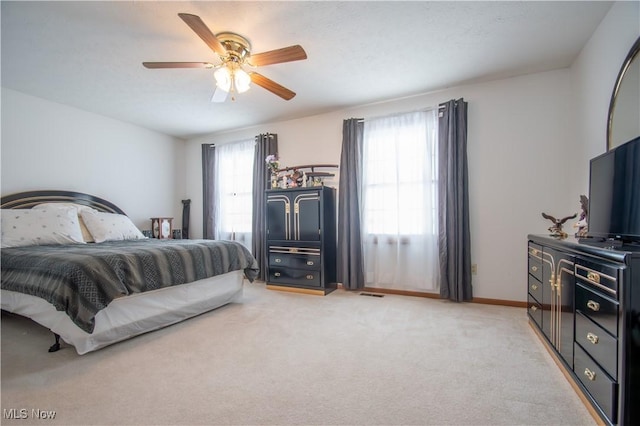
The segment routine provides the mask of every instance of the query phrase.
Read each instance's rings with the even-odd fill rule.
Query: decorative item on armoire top
[[[562,230],[562,227],[565,222],[576,217],[577,217],[577,213],[570,216],[565,217],[561,219],[557,219],[554,217],[543,212],[542,213],[542,217],[549,220],[553,222],[553,225],[547,229],[552,233],[549,235],[553,236],[558,237],[562,239],[567,238],[568,234]]]
[[[273,189],[278,188],[278,183],[279,161],[277,156],[273,154],[266,156],[265,161],[266,163],[271,175],[271,188]]]
[[[578,230],[575,234],[576,237],[586,237],[588,230],[588,197],[582,194],[580,197],[581,210],[582,210],[579,217],[579,221],[574,224],[574,228],[578,228]]]
[[[284,173],[284,177],[287,181],[287,185],[281,186],[284,188],[317,187],[321,187],[325,184],[324,179],[335,177],[334,173],[326,171],[317,171],[317,169],[332,168],[338,168],[338,165],[328,164],[312,164],[308,165],[301,165],[282,167],[278,170],[281,174]]]
[[[303,178],[303,173],[297,169],[294,169],[290,176],[289,176],[291,181],[289,187],[296,188],[296,187],[300,187],[302,186]]]

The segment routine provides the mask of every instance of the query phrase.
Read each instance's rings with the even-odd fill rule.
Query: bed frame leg
[[[54,333],[55,339],[55,344],[52,345],[48,350],[48,352],[55,352],[59,350],[60,348],[60,335],[56,333]]]

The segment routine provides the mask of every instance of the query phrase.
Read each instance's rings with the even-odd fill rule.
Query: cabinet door
[[[569,366],[573,368],[574,309],[574,289],[575,285],[574,268],[574,257],[562,252],[545,247],[543,251],[543,293],[542,314],[543,332]]]
[[[320,231],[321,227],[320,220],[320,195],[318,191],[313,191],[296,195],[294,199],[294,239],[301,241],[320,241]]]
[[[565,253],[558,252],[557,265],[557,275],[559,278],[556,285],[557,297],[558,325],[557,348],[567,364],[573,369],[574,341],[574,303],[575,285],[574,266],[575,258]]]
[[[267,232],[267,238],[270,240],[287,240],[291,238],[290,218],[291,214],[291,204],[289,199],[286,195],[280,194],[269,194],[267,197],[267,218],[266,222]]]
[[[544,247],[542,253],[542,284],[543,288],[542,293],[542,329],[543,333],[552,344],[553,340],[552,330],[554,330],[554,326],[552,323],[552,302],[554,302],[556,293],[555,290],[555,260],[554,255],[555,251],[548,248],[549,247]]]

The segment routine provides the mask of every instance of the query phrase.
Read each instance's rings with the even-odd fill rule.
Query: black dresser
[[[573,238],[560,239],[548,236],[528,235],[528,313],[530,322],[593,414],[606,424],[634,425],[640,423],[640,247],[613,247],[611,243],[585,243]]]
[[[267,275],[267,288],[294,291],[305,293],[324,295],[336,288],[336,219],[335,188],[321,186],[319,187],[266,190],[266,250],[268,258]]]

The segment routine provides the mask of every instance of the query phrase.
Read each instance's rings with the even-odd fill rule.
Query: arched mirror
[[[632,47],[627,56],[618,75],[611,98],[609,109],[607,132],[607,150],[612,149],[640,135],[640,38],[638,38]]]

